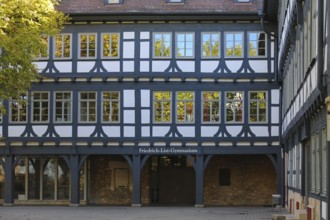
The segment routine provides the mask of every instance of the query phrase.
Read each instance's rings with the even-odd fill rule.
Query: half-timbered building
[[[328,83],[330,59],[328,47],[329,43],[329,1],[318,0],[292,1],[282,0],[279,7],[279,34],[278,77],[282,85],[282,141],[285,153],[285,203],[291,213],[297,213],[301,210],[307,210],[307,219],[314,220],[325,220],[329,211],[329,130],[330,123],[329,118],[329,88]]]
[[[35,62],[40,71],[40,80],[32,85],[32,89],[21,96],[28,101],[24,103],[14,100],[5,100],[6,114],[2,115],[0,125],[0,168],[0,198],[4,205],[21,204],[69,204],[75,206],[82,204],[150,205],[155,204],[190,204],[199,207],[206,205],[272,205],[272,194],[283,194],[282,159],[280,143],[280,93],[277,76],[276,4],[272,1],[252,0],[89,0],[62,0],[59,9],[70,16],[70,20],[60,34],[53,37],[43,36],[49,51],[40,53]]]

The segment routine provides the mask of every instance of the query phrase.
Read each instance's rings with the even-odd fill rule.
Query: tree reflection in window
[[[119,92],[104,92],[102,93],[103,117],[103,122],[119,122],[119,110],[120,102],[119,104],[120,99],[120,95]]]
[[[181,91],[176,93],[176,101],[177,109],[177,122],[189,123],[193,123],[194,121],[194,92],[185,92]]]
[[[205,58],[213,58],[220,57],[220,33],[202,33],[202,57]]]
[[[167,91],[158,91],[153,93],[154,113],[154,122],[157,123],[167,123],[171,122],[171,92]]]
[[[267,122],[267,101],[266,97],[267,93],[263,91],[259,92],[250,92],[249,99],[250,104],[249,109],[249,122]]]
[[[226,92],[226,122],[243,122],[243,92]]]
[[[171,34],[169,33],[155,33],[154,36],[153,48],[154,52],[154,57],[159,58],[170,58],[171,56]]]
[[[243,57],[243,33],[226,33],[225,36],[225,53],[226,57]]]
[[[103,52],[102,54],[103,58],[119,58],[119,33],[103,33],[102,35],[102,39],[103,45],[102,43]]]
[[[202,92],[203,113],[203,122],[210,123],[219,122],[220,120],[220,92]]]

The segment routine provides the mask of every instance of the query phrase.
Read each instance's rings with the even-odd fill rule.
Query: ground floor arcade
[[[6,156],[1,160],[0,177],[0,200],[4,205],[21,204],[60,204],[81,205],[85,204],[106,205],[131,205],[135,206],[146,205],[193,205],[197,206],[212,205],[272,205],[272,194],[281,193],[281,185],[280,164],[278,154],[216,154],[212,155],[184,154],[138,154],[129,155],[70,155],[66,156],[54,155],[34,155]]]

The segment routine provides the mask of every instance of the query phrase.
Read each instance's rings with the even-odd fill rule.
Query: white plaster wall
[[[90,137],[90,135],[94,132],[95,128],[95,126],[79,126],[77,127],[78,137]]]
[[[54,66],[60,71],[58,72],[72,72],[72,62],[60,61],[62,62],[58,61],[60,62],[54,62]]]
[[[322,216],[320,216],[324,219],[327,219],[327,203],[323,201],[322,202]]]
[[[268,69],[267,60],[250,60],[249,62],[250,66],[255,72],[256,73],[268,73]]]
[[[235,73],[241,68],[243,61],[235,60],[233,61],[227,60],[226,63],[227,66],[232,73]]]
[[[3,130],[1,125],[0,128],[0,137],[3,137]]]
[[[140,61],[140,71],[143,72],[149,72],[150,71],[149,64],[150,66],[150,62],[148,61]]]
[[[280,97],[279,94],[279,90],[271,90],[271,104],[279,104]]]
[[[257,136],[255,137],[265,137],[269,136],[268,127],[266,126],[250,126],[251,131]]]
[[[120,126],[102,126],[104,133],[109,137],[120,137],[121,135],[120,130]]]
[[[144,124],[149,124],[150,122],[150,110],[141,110],[141,123]]]
[[[141,90],[141,107],[150,107],[150,90]]]
[[[102,63],[105,69],[109,72],[119,72],[120,70],[120,62],[118,61],[103,61]]]
[[[135,37],[135,32],[124,32],[123,35],[123,39],[134,39]]]
[[[123,71],[126,72],[134,72],[134,61],[123,61]]]
[[[152,71],[157,72],[163,72],[169,67],[170,61],[152,61]]]
[[[26,127],[24,126],[8,126],[8,136],[11,137],[20,137],[24,131]]]
[[[33,62],[33,64],[35,64],[38,70],[38,73],[41,73],[46,67],[48,62],[45,62],[40,61],[36,62]]]
[[[56,132],[61,136],[59,137],[72,137],[72,126],[56,126],[54,127]]]
[[[279,123],[279,107],[272,107],[271,110],[271,123]]]
[[[149,58],[150,56],[150,43],[148,42],[141,42],[140,45],[140,58]]]
[[[152,133],[154,137],[163,137],[169,132],[170,128],[169,126],[153,126],[152,129]]]
[[[214,70],[218,67],[219,63],[219,61],[201,61],[201,72],[206,73],[213,73]]]
[[[213,137],[215,134],[219,129],[219,127],[213,126],[201,126],[201,136],[204,137]]]
[[[194,72],[195,70],[195,62],[193,61],[177,61],[177,64],[180,69],[184,72]]]
[[[232,137],[236,137],[241,131],[243,126],[226,126],[226,128],[228,132]]]
[[[124,117],[123,119],[124,123],[135,123],[135,110],[124,110]]]
[[[177,128],[180,134],[182,134],[183,137],[195,137],[195,127],[193,126],[178,126]]]
[[[279,136],[279,126],[272,126],[271,129],[271,136]]]
[[[135,127],[133,126],[124,126],[124,137],[135,137]]]
[[[36,135],[40,137],[41,136],[47,131],[48,126],[44,125],[40,125],[40,126],[38,125],[34,125],[36,126],[32,126],[33,131],[37,134]]]
[[[124,90],[123,93],[124,98],[123,101],[123,106],[126,107],[135,107],[135,91],[133,90]]]
[[[77,72],[80,73],[84,73],[88,72],[95,66],[95,62],[93,61],[78,61],[77,64]]]
[[[145,40],[150,39],[150,32],[140,32],[140,38],[141,40]]]
[[[150,126],[142,126],[142,137],[150,137]]]
[[[133,42],[123,42],[123,58],[134,58],[135,47],[135,43]]]

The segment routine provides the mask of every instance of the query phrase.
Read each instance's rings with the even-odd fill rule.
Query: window
[[[301,144],[298,144],[295,146],[296,150],[296,187],[297,189],[301,189]]]
[[[82,58],[96,58],[96,34],[79,34],[79,57]]]
[[[82,122],[96,122],[96,92],[80,92],[79,95],[79,102],[80,116],[79,121]]]
[[[55,55],[54,57],[58,59],[70,59],[71,57],[71,34],[60,34],[55,36]]]
[[[249,122],[254,123],[254,122],[263,123],[267,122],[267,92],[259,91],[261,92],[250,92],[249,95]]]
[[[105,58],[119,58],[119,41],[120,37],[119,33],[103,33],[102,36],[102,57]]]
[[[225,33],[225,56],[228,57],[243,57],[243,33]]]
[[[122,0],[106,0],[106,3],[111,4],[117,4],[122,3]]]
[[[315,193],[318,194],[321,192],[321,183],[320,178],[321,180],[320,171],[320,156],[321,150],[320,139],[319,133],[316,134],[315,143],[315,185],[316,189]]]
[[[42,47],[40,51],[40,53],[35,56],[35,59],[41,60],[44,59],[48,59],[49,57],[49,37],[45,35],[42,35],[40,38],[41,44],[42,42]]]
[[[325,195],[327,194],[327,186],[326,188],[327,180],[327,132],[326,128],[323,128],[322,131],[322,194]]]
[[[182,3],[185,1],[183,0],[167,0],[167,2],[172,3]]]
[[[248,33],[249,52],[249,54],[248,52],[249,57],[262,57],[266,56],[266,34],[264,33],[259,33],[253,32],[255,33]]]
[[[26,95],[22,95],[21,98],[23,100],[11,100],[10,103],[10,122],[18,123],[23,122],[27,122],[27,97]]]
[[[192,33],[177,33],[176,36],[176,57],[179,58],[193,58],[194,56],[194,34]]]
[[[49,96],[48,92],[33,92],[32,95],[32,122],[48,122],[49,120]]]
[[[115,91],[111,92],[103,92],[102,95],[102,105],[103,109],[102,114],[102,121],[105,122],[110,122],[115,123],[119,122],[120,106],[120,93],[118,92],[113,92]]]
[[[220,57],[220,33],[202,33],[202,57],[205,58],[216,58]]]
[[[171,58],[171,48],[172,42],[171,37],[171,33],[154,33],[153,52],[155,54],[153,54],[155,58]]]
[[[194,92],[183,92],[181,91],[176,93],[176,98],[177,104],[176,102],[177,108],[177,122],[188,123],[193,123],[194,121]]]
[[[219,122],[220,120],[220,92],[202,92],[202,115],[202,121],[205,123],[212,123]]]
[[[72,120],[72,96],[71,92],[55,92],[55,122],[71,122]]]
[[[230,169],[226,168],[223,168],[219,169],[219,186],[230,186],[231,182],[231,174]]]
[[[250,0],[236,0],[237,3],[250,3],[252,1]]]
[[[243,122],[243,92],[226,92],[226,122]]]
[[[171,92],[167,91],[158,91],[153,93],[153,97],[154,113],[153,118],[154,116],[154,122],[157,123],[169,123],[172,121],[171,108],[172,107],[171,103],[172,95],[171,97]]]

